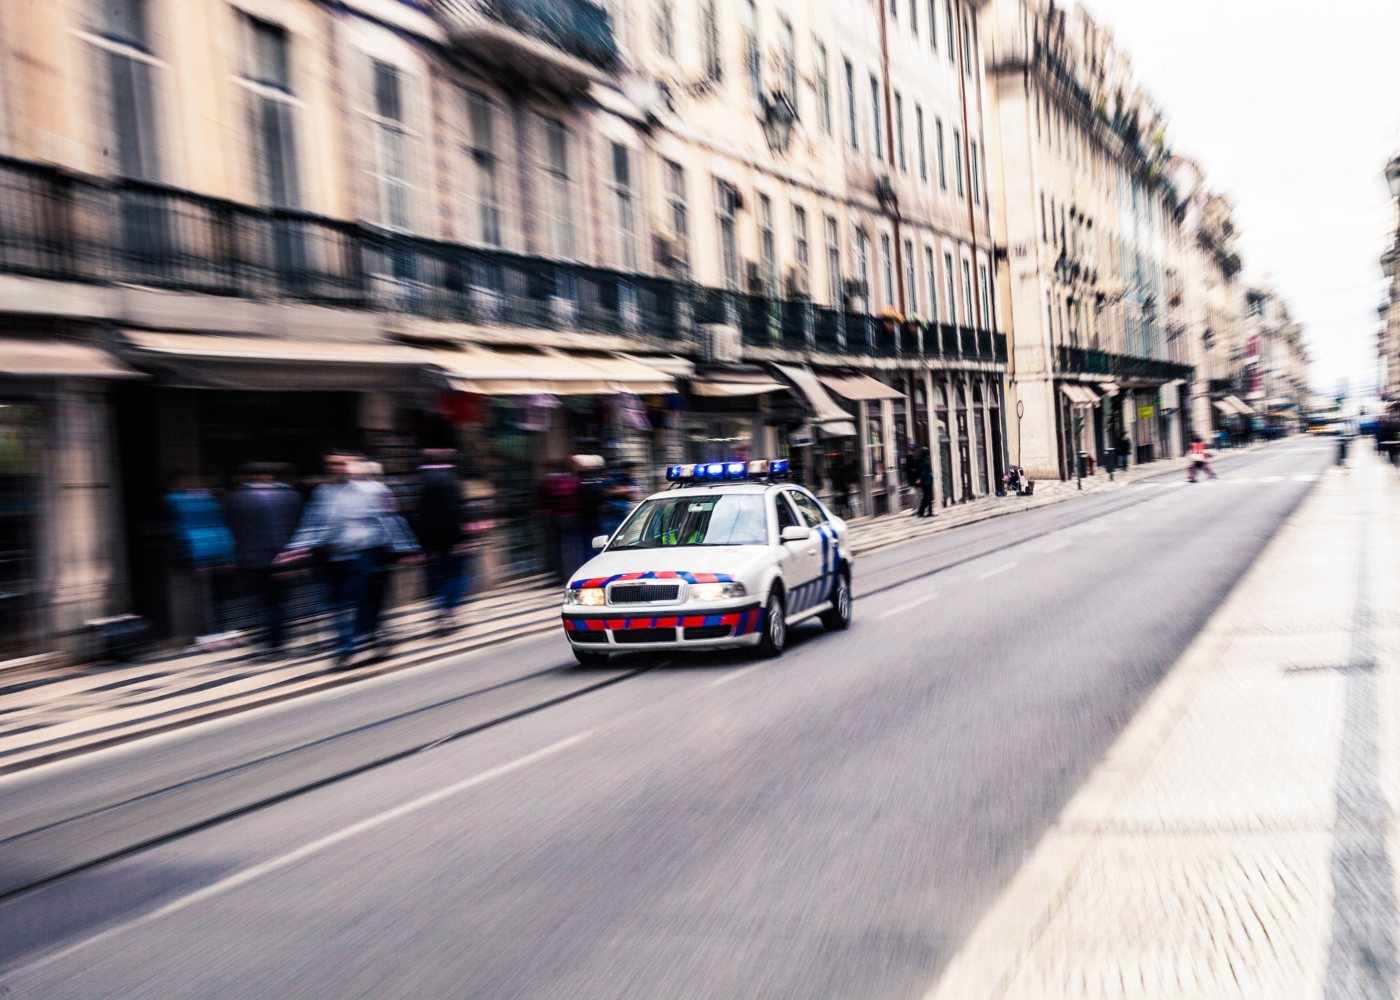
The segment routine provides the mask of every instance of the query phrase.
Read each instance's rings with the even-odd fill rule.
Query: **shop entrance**
[[[42,509],[42,429],[46,424],[37,405],[0,399],[0,661],[38,652],[43,630],[38,555]]]

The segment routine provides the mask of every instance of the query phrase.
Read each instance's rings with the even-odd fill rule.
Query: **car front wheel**
[[[853,611],[849,577],[846,571],[838,572],[832,595],[832,608],[821,615],[820,621],[827,630],[838,631],[848,629],[851,623]]]
[[[761,656],[768,658],[781,656],[786,646],[787,634],[785,603],[783,595],[775,590],[769,597],[765,607],[761,641],[758,648]]]

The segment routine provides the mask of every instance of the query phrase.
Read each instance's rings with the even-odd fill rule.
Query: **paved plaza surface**
[[[761,662],[739,655],[620,660],[599,671],[573,668],[557,635],[528,636],[0,777],[0,986],[8,997],[202,997],[839,998],[1162,996],[1359,996],[1395,971],[1389,803],[1398,778],[1395,689],[1395,478],[1365,455],[1336,470],[1331,442],[1291,441],[1221,463],[1221,480],[1188,485],[1178,473],[869,550],[856,567],[856,624],[844,634],[803,626],[783,659]]]

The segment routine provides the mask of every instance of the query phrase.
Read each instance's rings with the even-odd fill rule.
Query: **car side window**
[[[815,528],[827,522],[827,516],[820,506],[810,496],[794,490],[786,491],[786,494],[796,507],[806,523],[808,527]]]
[[[787,493],[781,493],[775,496],[775,504],[779,536],[785,528],[793,526],[801,526],[802,522],[790,503],[786,499]]]

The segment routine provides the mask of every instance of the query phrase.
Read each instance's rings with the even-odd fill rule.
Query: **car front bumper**
[[[578,649],[600,652],[618,652],[632,650],[691,648],[716,648],[753,645],[761,638],[763,610],[757,602],[730,607],[678,608],[655,609],[648,614],[616,609],[607,612],[566,610],[561,615],[567,639]]]

